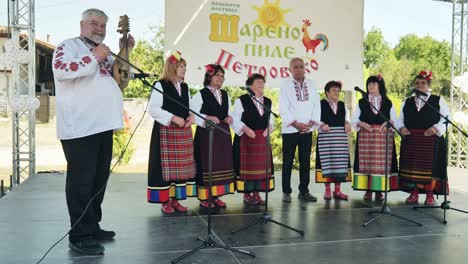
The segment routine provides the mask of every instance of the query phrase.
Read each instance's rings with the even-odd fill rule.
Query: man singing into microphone
[[[312,202],[316,202],[317,198],[309,193],[308,185],[310,181],[310,163],[312,140],[312,133],[313,129],[319,126],[321,114],[321,108],[319,96],[312,80],[305,78],[305,68],[304,61],[300,58],[293,58],[290,62],[290,70],[292,74],[292,78],[286,80],[281,84],[279,100],[280,104],[280,113],[282,120],[283,157],[282,176],[283,202],[291,202],[291,173],[296,150],[299,145],[299,162],[300,166],[299,171],[300,179],[299,192],[299,199]]]
[[[80,24],[81,33],[79,37],[66,40],[59,44],[54,52],[53,61],[53,70],[56,90],[57,118],[57,136],[61,142],[67,162],[66,193],[66,198],[72,229],[69,233],[69,246],[72,250],[87,254],[100,254],[104,252],[104,248],[95,241],[110,240],[115,236],[115,232],[101,229],[99,223],[102,217],[101,205],[110,171],[110,165],[112,157],[113,130],[123,128],[123,104],[122,95],[119,87],[113,78],[111,72],[113,61],[110,56],[110,49],[102,43],[106,35],[106,25],[108,18],[103,11],[96,9],[88,9],[83,12]],[[134,39],[130,36],[128,46],[133,49]],[[93,200],[85,214],[85,207],[92,198]],[[87,39],[99,44],[94,47]],[[121,40],[120,46],[124,45]],[[83,213],[83,217],[78,221]]]

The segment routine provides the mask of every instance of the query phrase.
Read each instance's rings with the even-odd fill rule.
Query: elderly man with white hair
[[[102,254],[105,248],[96,241],[111,240],[115,236],[115,232],[101,229],[99,224],[102,217],[101,205],[110,171],[110,165],[112,157],[113,134],[114,130],[123,128],[123,103],[121,90],[113,78],[111,71],[113,63],[109,48],[103,42],[106,35],[106,24],[109,18],[103,11],[96,9],[88,9],[83,12],[80,24],[81,33],[79,37],[68,39],[59,44],[54,52],[53,63],[53,69],[56,91],[57,119],[57,136],[61,142],[67,162],[66,191],[66,198],[72,228],[69,234],[69,246],[72,250],[87,254]],[[128,44],[131,49],[134,45],[134,39],[130,35]],[[86,210],[88,202],[90,207]]]

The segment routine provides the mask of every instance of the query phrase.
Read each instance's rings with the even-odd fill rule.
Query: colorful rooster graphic
[[[306,55],[309,50],[311,50],[314,55],[316,48],[321,44],[319,43],[323,43],[323,46],[322,51],[325,51],[328,47],[328,40],[327,36],[323,34],[319,34],[315,35],[314,39],[311,39],[307,30],[308,27],[311,26],[311,22],[307,19],[303,20],[304,24],[302,26],[302,31],[304,34],[302,40],[303,45],[306,49]]]

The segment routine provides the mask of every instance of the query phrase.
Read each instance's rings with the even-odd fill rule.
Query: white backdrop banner
[[[165,50],[166,57],[175,50],[180,51],[187,62],[186,82],[193,84],[202,84],[204,75],[204,65],[211,63],[218,63],[226,69],[225,85],[243,86],[249,74],[260,73],[266,76],[268,87],[279,87],[280,80],[291,76],[288,68],[290,59],[297,57],[304,59],[307,77],[313,79],[321,90],[329,80],[342,81],[344,89],[351,90],[354,86],[363,84],[363,0],[212,0],[166,0],[165,25],[166,29]]]

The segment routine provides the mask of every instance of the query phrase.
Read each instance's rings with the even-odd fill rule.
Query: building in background
[[[48,41],[35,40],[36,52],[36,59],[35,57],[36,65],[36,96],[40,99],[41,104],[36,113],[36,122],[43,123],[49,122],[50,119],[55,118],[50,116],[54,112],[49,110],[54,107],[50,96],[55,96],[55,90],[52,69],[52,63],[53,53],[55,46],[47,42]],[[8,106],[8,97],[11,90],[12,78],[11,68],[0,68],[0,117],[9,117],[10,113]],[[3,47],[5,42],[9,36],[7,26],[0,26],[0,55],[5,52]]]

